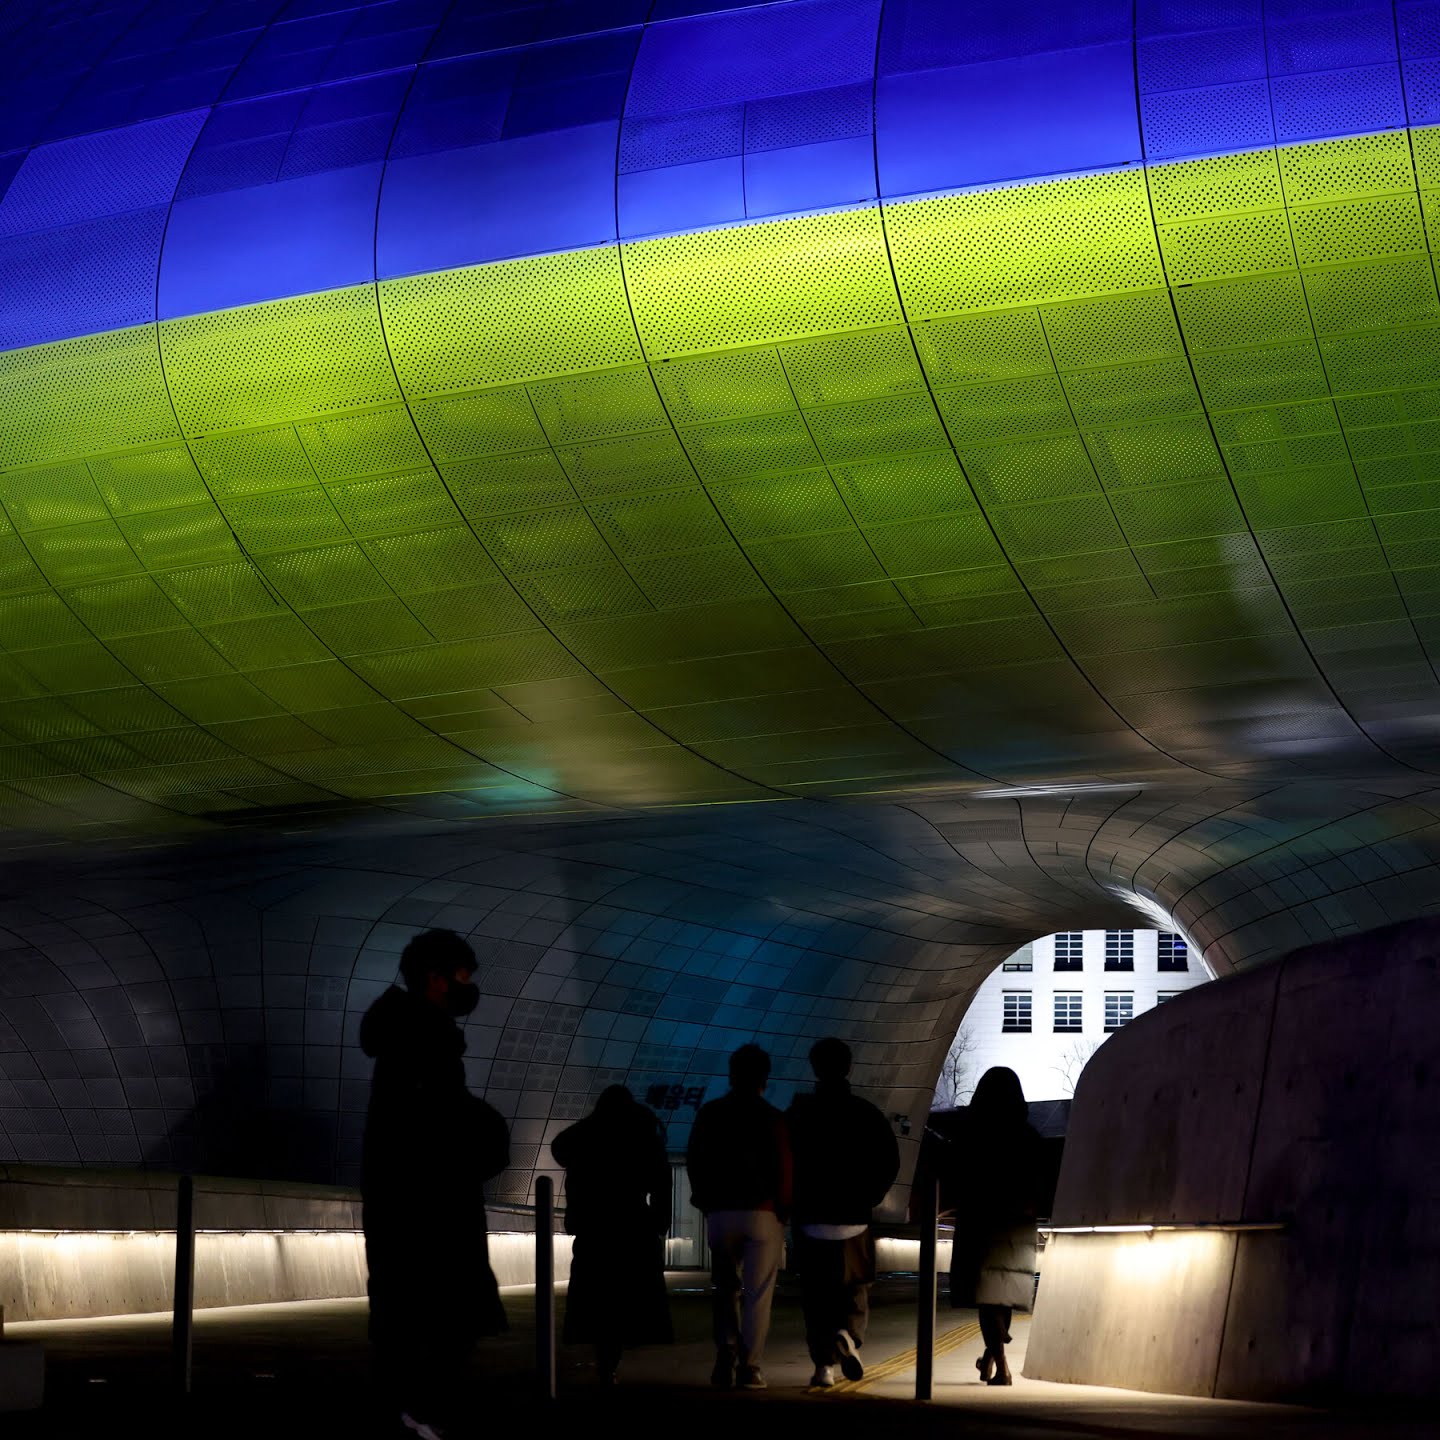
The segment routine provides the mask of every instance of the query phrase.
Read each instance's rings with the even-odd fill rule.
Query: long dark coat
[[[955,1114],[942,1161],[942,1204],[954,1210],[954,1233],[950,1279],[950,1298],[952,1306],[999,1305],[1028,1312],[1033,1303],[1038,1217],[1048,1210],[1047,1186],[1050,1167],[1043,1140],[1029,1124],[989,1125],[962,1111]]]
[[[419,1331],[428,1331],[449,1347],[506,1329],[505,1315],[489,1259],[482,1184],[505,1169],[509,1159],[508,1128],[497,1111],[467,1090],[463,1066],[464,1038],[458,1026],[441,1009],[397,986],[376,1000],[361,1022],[361,1047],[376,1060],[364,1138],[362,1165],[363,1226],[366,1238],[372,1339],[415,1345]]]
[[[566,1229],[575,1237],[563,1332],[566,1344],[613,1342],[626,1347],[669,1342],[673,1337],[664,1273],[664,1238],[671,1221],[671,1173],[659,1123],[650,1109],[633,1102],[621,1107],[598,1110],[554,1137],[551,1147],[555,1161],[566,1169]]]

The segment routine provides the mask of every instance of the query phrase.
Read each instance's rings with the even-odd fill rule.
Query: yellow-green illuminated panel
[[[1182,769],[1245,775],[1324,769],[1313,734],[1369,734],[1370,752],[1426,763],[1428,739],[1393,718],[1439,702],[1429,648],[1440,603],[1440,300],[1426,238],[1440,192],[1440,140],[1423,129],[1192,160],[725,228],[357,287],[0,354],[0,772],[61,823],[149,826],[257,805],[450,796],[480,812],[551,805],[681,803],[1035,778],[1134,780]],[[1219,686],[1234,691],[1227,752],[1209,741],[1191,692],[1214,713]]]

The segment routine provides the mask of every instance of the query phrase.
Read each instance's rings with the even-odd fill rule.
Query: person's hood
[[[360,1046],[369,1057],[376,1058],[402,1050],[410,1050],[442,1030],[454,1031],[453,1023],[438,1010],[399,986],[391,986],[371,1006],[362,1019],[360,1030]]]

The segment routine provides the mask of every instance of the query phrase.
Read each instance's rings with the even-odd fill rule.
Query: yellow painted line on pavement
[[[917,1358],[917,1348],[913,1347],[867,1369],[862,1379],[855,1381],[840,1381],[826,1393],[851,1393],[862,1390],[875,1383],[894,1378],[914,1368]],[[959,1325],[937,1337],[934,1348],[935,1358],[949,1353],[967,1342],[980,1337],[980,1326],[973,1321]]]

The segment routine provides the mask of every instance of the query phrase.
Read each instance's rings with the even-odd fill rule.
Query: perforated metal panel
[[[380,404],[400,399],[394,373],[388,362],[372,288],[358,288],[162,323],[160,335],[168,385],[185,432],[193,435]]]
[[[215,110],[40,148],[5,173],[0,236],[22,275],[89,289],[100,333],[0,352],[0,600],[54,599],[45,628],[32,607],[1,608],[0,767],[29,776],[32,746],[62,736],[96,742],[54,758],[77,783],[28,797],[115,825],[117,793],[189,817],[262,802],[259,794],[436,797],[485,809],[512,780],[522,797],[652,801],[874,787],[888,775],[1005,779],[1231,773],[1194,693],[1218,681],[1216,654],[1234,648],[1235,683],[1305,685],[1293,718],[1227,741],[1246,773],[1315,773],[1327,764],[1315,734],[1347,736],[1338,764],[1430,763],[1424,725],[1396,728],[1394,705],[1426,716],[1439,699],[1427,652],[1436,566],[1440,304],[1430,252],[1440,211],[1440,131],[1403,127],[1399,68],[1384,25],[1326,31],[1322,44],[1297,20],[1195,27],[1140,15],[1136,54],[1142,155],[1102,152],[1121,133],[1102,50],[1126,45],[1123,6],[1110,22],[1046,5],[1020,23],[961,32],[943,5],[810,0],[529,51],[549,30],[464,21],[447,30],[411,86],[404,68],[373,81],[325,86],[391,43],[406,66],[438,15],[392,31],[344,10],[320,17],[336,34],[316,46],[288,47],[308,19],[268,31],[235,91]],[[246,186],[378,184],[385,137],[404,90],[380,205],[415,205],[414,232],[455,241],[453,268],[369,282],[377,252],[373,204],[325,235],[297,221],[256,272],[267,295],[294,263],[338,276],[359,254],[364,282],[128,328],[107,297],[153,294],[152,231],[176,194],[185,207],[246,193]],[[897,135],[922,136],[905,104],[933,81],[977,94],[967,67],[1061,53],[1094,65],[1088,125],[1015,139],[976,131],[967,163],[1008,155],[1011,179],[942,193],[895,193]],[[497,687],[589,676],[595,705],[540,723]],[[623,179],[661,177],[684,200],[649,239],[627,227]],[[1414,126],[1428,112],[1425,68],[1439,51],[1401,24]],[[0,334],[49,333],[72,312],[34,290]],[[682,34],[805,36],[805,45],[686,52]],[[195,783],[136,777],[134,755],[195,754]],[[756,694],[812,694],[756,734]],[[467,265],[474,218],[503,260]],[[658,712],[705,705],[705,725],[671,730]],[[474,783],[437,735],[465,733]],[[745,205],[780,198],[779,219],[744,224]],[[496,711],[530,736],[453,718]],[[1324,589],[1327,575],[1399,578]]]
[[[1155,286],[1162,281],[1143,172],[1131,170],[1012,188],[999,188],[895,206],[886,221],[898,282],[911,319]]]
[[[7,467],[108,450],[118,450],[176,436],[178,432],[163,381],[153,328],[140,328],[0,353],[0,465]]]
[[[625,248],[626,277],[647,357],[653,361],[679,354],[882,325],[900,318],[877,210],[867,209],[640,242]]]
[[[641,359],[626,301],[618,251],[612,248],[531,259],[380,284],[380,304],[396,369],[407,394],[425,394],[491,386],[632,362]],[[516,316],[526,316],[526,324],[516,325]]]

